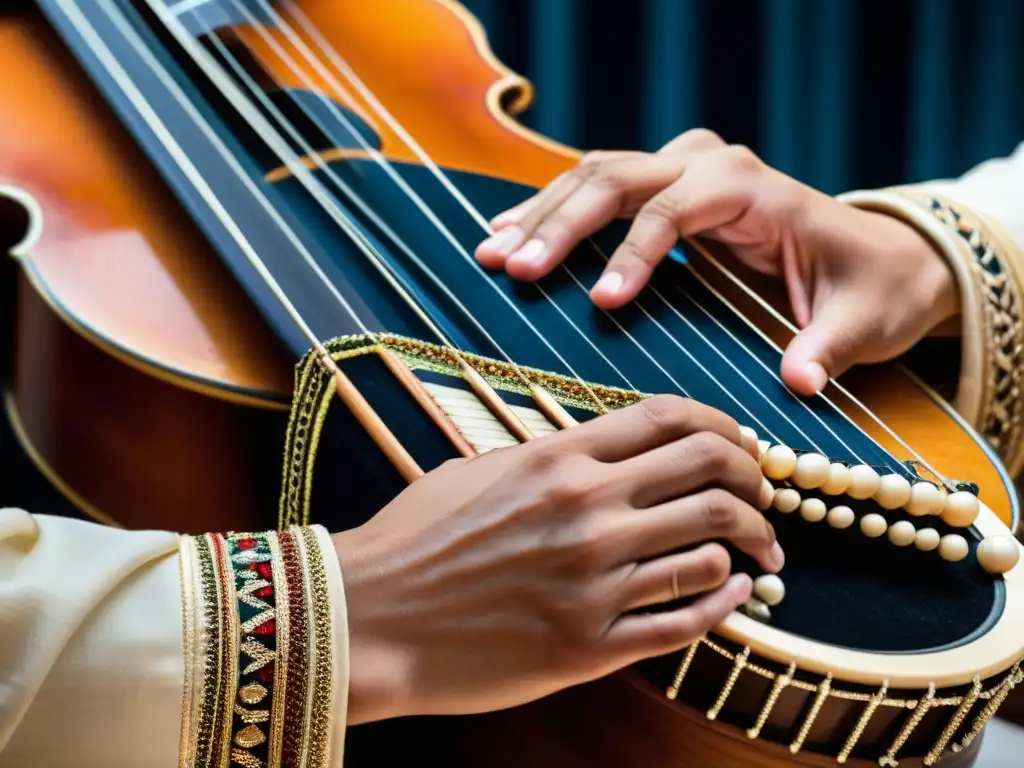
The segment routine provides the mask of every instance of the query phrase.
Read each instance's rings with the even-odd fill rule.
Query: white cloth
[[[152,768],[178,765],[183,695],[183,616],[177,534],[155,531],[127,531],[76,520],[29,514],[19,509],[0,509],[0,766],[7,768]],[[340,766],[345,729],[348,682],[347,622],[340,570],[330,539],[321,528],[315,528],[324,557],[335,631],[333,680],[334,704],[331,749],[335,764]]]

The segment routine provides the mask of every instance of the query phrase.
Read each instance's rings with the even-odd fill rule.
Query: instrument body
[[[262,528],[276,523],[295,361],[310,345],[287,319],[247,253],[258,252],[321,339],[368,333],[330,301],[332,282],[374,333],[390,332],[423,339],[428,332],[422,320],[380,292],[380,279],[308,199],[308,182],[293,164],[272,161],[251,134],[254,125],[204,92],[190,106],[177,100],[146,45],[168,39],[141,31],[155,18],[152,3],[86,3],[67,0],[0,14],[0,55],[7,75],[0,82],[0,177],[16,269],[7,285],[16,291],[12,385],[6,402],[27,451],[84,511],[128,527],[195,531]],[[512,116],[529,105],[531,87],[495,60],[478,25],[459,5],[441,0],[377,0],[371,13],[363,3],[320,0],[296,3],[421,149],[488,217],[574,165],[580,154],[522,128]],[[477,222],[431,186],[432,171],[364,94],[338,87],[343,75],[329,56],[310,61],[303,50],[323,45],[299,28],[286,32],[262,11],[257,25],[230,1],[181,20],[184,31],[214,32],[225,50],[247,63],[250,84],[274,83],[261,115],[288,108],[287,95],[320,91],[362,131],[366,145],[322,130],[295,129],[298,163],[324,180],[333,171],[375,211],[387,210],[387,228],[361,222],[366,236],[394,254],[399,239],[426,256],[453,246],[422,220],[375,158],[385,158],[413,191],[421,191],[464,248],[482,233]],[[707,764],[726,745],[735,765],[825,764],[825,758],[751,741],[667,700],[651,686],[670,683],[672,669],[649,667],[514,711],[427,727],[435,746],[453,763],[466,745],[489,752],[487,764],[530,759],[585,764]],[[943,404],[895,365],[855,372],[845,382],[861,403],[942,472],[978,483],[992,528],[1015,525],[1017,498],[991,453]],[[314,500],[314,515],[331,527],[359,524],[404,483],[345,409],[335,406],[317,457],[317,499],[347,499],[344,511]],[[344,368],[425,470],[459,452],[430,429],[430,419],[373,354],[349,359]],[[801,668],[814,675],[838,668],[854,684],[870,684],[873,670],[889,665],[911,690],[947,673],[937,660],[864,653],[864,658],[817,638],[800,638]],[[770,341],[783,347],[793,330],[693,252],[692,268]],[[452,269],[448,283],[493,327],[516,322],[456,259],[437,259],[436,269]],[[406,273],[464,348],[495,358],[484,337],[411,268]],[[793,637],[738,617],[723,635],[777,662]],[[500,343],[517,363],[552,371],[557,361],[528,332],[509,325]],[[853,424],[897,457],[904,449],[881,424],[839,391],[828,394]],[[973,661],[982,677],[1000,673],[1017,626],[984,625],[999,649],[990,661]],[[860,704],[837,700],[812,741],[829,743]],[[752,689],[729,704],[733,720],[754,719],[764,692]],[[798,719],[802,701],[772,712],[767,729],[782,732]],[[301,250],[330,276],[322,285],[304,272]],[[272,210],[283,210],[297,238],[290,240],[273,226]],[[582,711],[601,738],[580,731],[564,713]],[[184,121],[190,109],[207,116],[214,138]],[[875,739],[886,737],[899,711],[877,721]],[[781,310],[785,295],[764,284],[760,291]],[[598,318],[592,328],[607,344],[614,329]],[[968,765],[978,740],[947,763]],[[745,280],[754,279],[717,250],[714,255]],[[614,727],[617,708],[632,715],[629,727]],[[720,681],[701,683],[698,700],[714,693]],[[589,280],[599,263],[592,258],[579,266]],[[925,722],[922,744],[941,726]],[[436,383],[451,387],[453,376],[442,370]],[[540,318],[544,303],[523,295]],[[180,70],[201,79],[194,61]],[[551,292],[568,301],[565,282]],[[128,33],[114,19],[132,19]],[[960,654],[956,671],[972,666]],[[571,343],[552,337],[559,351]]]

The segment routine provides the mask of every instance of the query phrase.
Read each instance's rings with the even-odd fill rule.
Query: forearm
[[[962,340],[959,380],[954,406],[992,445],[1015,477],[1024,469],[1024,399],[1020,395],[1024,364],[1024,325],[1021,318],[1024,293],[1024,195],[1024,150],[1019,149],[1013,156],[984,163],[957,180],[929,182],[883,190],[854,192],[840,197],[850,203],[895,215],[923,232],[950,266],[959,284],[960,302],[959,332]],[[939,328],[939,333],[957,329]]]
[[[16,765],[148,766],[221,764],[232,752],[235,765],[277,764],[284,756],[307,754],[305,765],[340,764],[346,716],[348,671],[347,624],[340,571],[330,538],[320,527],[259,535],[184,537],[162,532],[131,532],[4,509],[0,513],[0,654],[4,672],[0,695],[0,763]]]

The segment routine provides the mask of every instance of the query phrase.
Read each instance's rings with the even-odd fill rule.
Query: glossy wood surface
[[[265,462],[281,445],[281,407],[292,386],[292,365],[245,297],[75,65],[34,16],[0,16],[0,182],[28,192],[44,214],[40,237],[24,251],[13,398],[29,444],[72,492],[128,527],[162,527],[191,531],[247,527],[264,521],[278,499],[268,496]],[[372,15],[364,3],[309,0],[299,5],[438,165],[540,186],[573,164],[579,154],[517,126],[501,108],[522,109],[529,101],[530,87],[494,59],[475,20],[448,0],[375,0]],[[457,728],[449,759],[471,744],[495,756],[489,765],[533,764],[552,759],[560,765],[825,765],[815,755],[792,756],[731,735],[618,679],[509,713],[468,720]],[[984,502],[1009,523],[1011,500],[987,454],[933,401],[893,366],[883,366],[856,378],[858,396],[941,471],[980,483]],[[235,27],[232,34],[253,50],[278,85],[307,89],[310,81],[366,119],[382,139],[382,153],[391,160],[418,161],[392,128],[375,116],[364,99],[334,87],[339,79],[303,62],[297,41],[279,31]],[[903,451],[876,423],[850,411],[853,418],[898,456]],[[713,274],[716,287],[756,318],[754,305]],[[764,315],[764,331],[783,344],[789,331]],[[589,726],[559,724],[554,712],[569,713]],[[323,154],[329,161],[362,153],[339,150]],[[291,51],[301,76],[277,54]],[[947,765],[969,765],[970,753]]]

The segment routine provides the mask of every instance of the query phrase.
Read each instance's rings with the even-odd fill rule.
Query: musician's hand
[[[679,650],[716,625],[751,595],[751,577],[732,573],[729,553],[718,541],[728,541],[755,558],[766,571],[777,572],[784,562],[772,528],[761,513],[773,497],[735,422],[720,411],[666,395],[601,417],[578,427],[467,460],[454,460],[418,480],[362,528],[335,535],[345,581],[350,631],[352,689],[349,723],[414,714],[475,713],[513,706],[604,675],[644,658]],[[694,603],[665,612],[644,612],[676,599],[697,597]]]
[[[598,306],[611,310],[635,298],[657,265],[681,237],[699,234],[726,243],[750,268],[785,278],[795,318],[802,330],[783,355],[782,377],[793,390],[810,395],[854,364],[879,362],[902,354],[941,323],[959,313],[959,299],[950,269],[922,236],[895,218],[851,208],[767,166],[746,148],[730,146],[708,130],[692,130],[680,136],[657,153],[623,152],[594,153],[533,197],[492,221],[497,233],[478,248],[477,257],[486,267],[505,267],[514,278],[535,281],[555,268],[576,244],[617,217],[635,217],[629,236],[614,254],[590,296]]]

